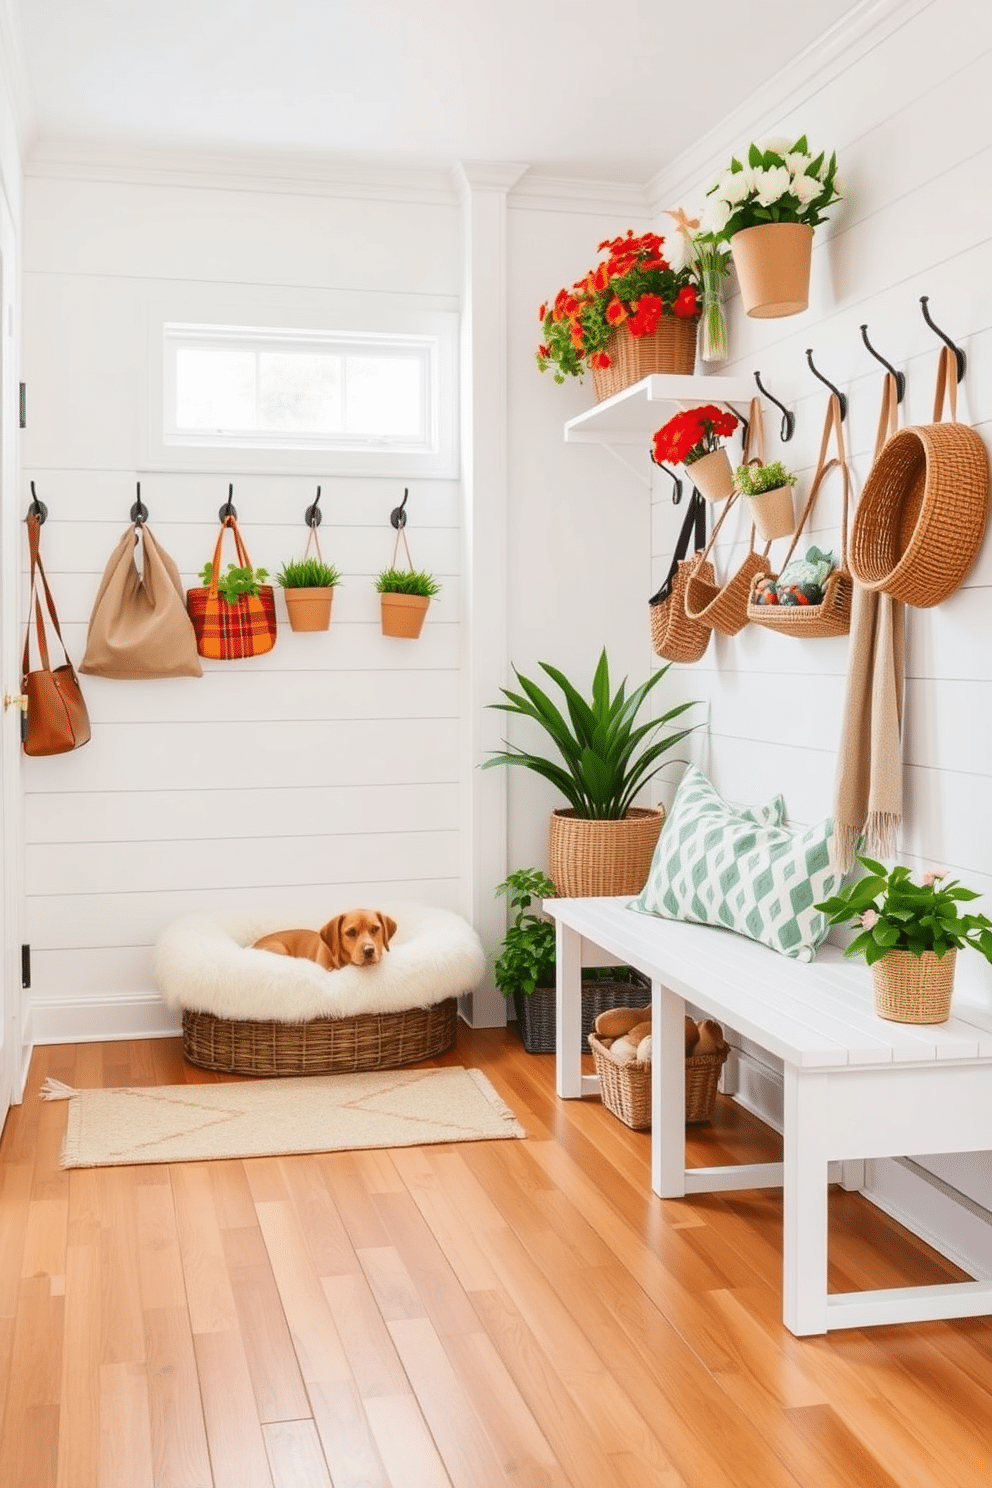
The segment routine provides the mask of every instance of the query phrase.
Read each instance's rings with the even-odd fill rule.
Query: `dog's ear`
[[[345,958],[342,951],[341,936],[341,931],[344,915],[340,914],[325,924],[320,931],[320,938],[328,948],[333,968],[339,968],[344,962]]]
[[[388,949],[390,940],[397,930],[397,923],[389,916],[379,912],[378,917],[382,926],[383,932],[383,945],[384,949]]]

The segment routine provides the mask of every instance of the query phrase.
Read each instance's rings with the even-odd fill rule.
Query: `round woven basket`
[[[940,1024],[949,1019],[957,951],[952,949],[939,959],[932,951],[924,951],[920,958],[905,950],[892,950],[871,966],[877,1015],[887,1020],[915,1024]]]
[[[579,817],[572,808],[552,812],[549,835],[549,873],[560,897],[595,897],[637,894],[644,887],[665,816],[664,808],[631,808],[622,820],[592,820]]]
[[[633,337],[624,322],[611,335],[604,349],[611,363],[607,368],[592,368],[596,401],[602,401],[653,374],[669,374],[692,375],[695,365],[698,316],[688,318],[666,315],[661,318],[655,331],[644,337]]]
[[[984,535],[989,513],[989,458],[981,437],[967,425],[949,422],[906,428],[887,441],[867,478],[855,513],[851,535],[849,557],[852,574],[865,589],[885,592],[913,606],[927,608],[942,602],[958,587],[973,565]]]
[[[457,998],[451,997],[428,1006],[381,1014],[364,1014],[341,1018],[318,1018],[300,1022],[223,1018],[187,1008],[183,1012],[183,1054],[193,1064],[212,1071],[271,1077],[391,1069],[434,1057],[452,1047],[457,1037]]]

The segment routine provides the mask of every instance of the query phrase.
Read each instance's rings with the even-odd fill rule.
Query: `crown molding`
[[[616,215],[647,220],[649,212],[649,199],[644,186],[635,183],[593,179],[546,176],[530,172],[518,182],[511,193],[509,205],[516,209],[538,211],[582,213],[593,215]]]
[[[431,205],[457,205],[457,196],[448,170],[426,166],[410,166],[398,161],[374,162],[327,160],[304,156],[201,151],[164,151],[136,146],[115,146],[65,141],[36,142],[24,164],[27,179],[53,179],[296,195],[402,201]]]
[[[750,95],[745,102],[729,113],[647,182],[645,189],[651,216],[683,200],[699,205],[703,190],[726,163],[727,151],[743,139],[777,133],[781,119],[803,105],[814,94],[921,11],[929,8],[936,0],[863,0]]]
[[[505,194],[509,192],[529,169],[528,164],[517,162],[458,161],[452,170],[451,175],[454,186],[461,198],[471,191],[489,191]]]

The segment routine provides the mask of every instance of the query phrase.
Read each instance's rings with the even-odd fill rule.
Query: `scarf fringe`
[[[897,849],[898,832],[901,824],[901,814],[892,812],[874,811],[869,814],[865,824],[861,851],[871,856],[889,860],[895,856]]]
[[[854,866],[856,853],[861,841],[861,830],[834,819],[834,851],[837,867],[840,873],[846,876]]]

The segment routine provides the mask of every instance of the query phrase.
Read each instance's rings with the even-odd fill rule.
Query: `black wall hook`
[[[141,502],[141,495],[140,482],[136,482],[136,487],[137,497],[136,502],[130,507],[130,520],[138,525],[143,525],[149,516],[149,512],[147,506]]]
[[[400,530],[406,525],[407,519],[407,514],[405,510],[409,492],[408,488],[405,488],[402,502],[398,507],[393,509],[390,514],[390,520],[391,524],[395,529]]]
[[[920,296],[920,302],[924,319],[929,326],[954,353],[957,366],[957,381],[960,383],[964,376],[967,363],[965,352],[959,347],[935,324],[928,310],[928,295]]]
[[[672,502],[673,506],[678,506],[681,502],[683,494],[683,483],[680,477],[666,465],[656,460],[652,451],[650,457],[653,463],[667,475],[673,481]]]
[[[759,391],[780,410],[782,417],[780,432],[780,442],[789,442],[793,436],[795,429],[795,414],[770,393],[761,382],[760,372],[755,371],[753,375]]]
[[[228,517],[237,519],[237,511],[233,503],[233,483],[229,483],[228,501],[219,508],[218,516],[220,521],[224,522]]]
[[[29,515],[34,515],[37,519],[40,526],[44,523],[48,515],[47,505],[38,498],[35,487],[35,483],[32,479],[30,486],[32,500],[28,508]]]
[[[828,387],[837,398],[839,403],[841,420],[846,418],[848,403],[847,397],[837,387],[822,376],[815,366],[812,359],[812,349],[807,349],[806,353],[808,364],[815,377]]]
[[[873,347],[867,335],[867,324],[861,324],[860,329],[863,342],[870,354],[892,374],[896,381],[897,393],[897,402],[901,402],[904,396],[906,384],[905,374],[898,370]]]
[[[312,529],[318,527],[322,521],[322,513],[319,507],[319,503],[321,494],[321,488],[318,484],[314,502],[306,508],[304,515],[304,519],[307,525]]]

